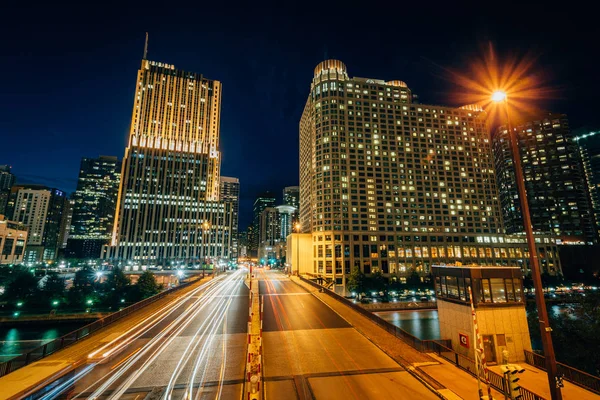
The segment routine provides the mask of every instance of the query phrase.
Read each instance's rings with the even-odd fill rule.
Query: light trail
[[[121,351],[142,335],[162,323],[176,312],[181,312],[148,342],[114,365],[108,373],[73,398],[77,398],[93,390],[88,398],[93,399],[104,398],[119,399],[147,369],[173,342],[193,322],[203,317],[203,321],[193,335],[171,377],[171,384],[164,397],[170,399],[177,379],[194,354],[197,354],[189,381],[189,389],[185,391],[184,398],[192,398],[192,392],[195,386],[199,388],[196,397],[199,397],[205,382],[210,351],[220,328],[225,322],[228,309],[234,298],[238,296],[232,294],[243,279],[247,271],[240,269],[233,273],[218,277],[164,306],[151,316],[138,323],[115,339],[90,353],[89,359],[104,361]],[[53,390],[47,399],[54,398],[70,387],[93,368],[95,363],[85,368],[85,374],[78,375]],[[225,328],[223,328],[223,344],[220,380],[224,377],[226,357]],[[199,316],[207,307],[211,307],[207,315]],[[191,304],[181,311],[181,306],[191,300]],[[222,390],[222,381],[216,397],[220,397]],[[201,371],[200,381],[194,382]]]
[[[195,350],[199,345],[201,334],[207,335],[209,341],[203,345],[199,359],[203,360],[207,356],[209,347],[213,340],[217,329],[234,296],[228,296],[243,277],[245,271],[239,270],[232,274],[218,280],[218,284],[213,285],[200,292],[198,298],[193,298],[193,303],[165,328],[154,337],[136,354],[126,362],[111,375],[93,392],[89,398],[96,399],[109,389],[121,378],[126,378],[107,398],[114,399],[121,397],[125,392],[146,370],[198,316],[201,312],[209,306],[214,306],[199,329],[197,329],[172,376],[172,383],[167,387],[165,398],[171,398],[171,393],[177,378]],[[143,361],[142,365],[136,369],[135,365]],[[189,389],[185,396],[192,397]],[[192,388],[195,375],[192,375]],[[196,366],[200,365],[200,361],[196,361]]]

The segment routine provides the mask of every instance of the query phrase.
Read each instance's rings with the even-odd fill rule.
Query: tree
[[[419,275],[415,269],[411,267],[410,274],[407,278],[406,282],[407,286],[411,289],[417,289],[421,287],[421,280]]]
[[[116,307],[121,304],[123,299],[129,297],[131,290],[131,281],[123,272],[119,267],[115,267],[108,276],[105,284],[106,294],[106,301],[107,305]]]
[[[355,266],[352,271],[350,275],[348,276],[347,285],[348,290],[352,292],[356,292],[359,294],[365,291],[365,280],[366,282],[365,275],[359,267]]]
[[[84,268],[77,270],[73,279],[73,285],[69,290],[67,295],[70,306],[76,308],[80,308],[85,307],[88,300],[95,300],[96,296],[94,289],[95,272],[90,267],[84,267]]]
[[[22,270],[17,273],[9,283],[4,294],[4,298],[9,301],[18,301],[25,302],[29,300],[35,299],[36,295],[38,292],[38,281],[33,274],[26,270]]]
[[[158,284],[154,275],[154,274],[146,270],[139,278],[136,284],[136,294],[139,300],[150,297],[160,292],[163,286]]]
[[[377,270],[377,271],[373,273],[371,277],[372,289],[378,292],[382,291],[386,289],[388,283],[386,278],[385,278],[380,270]]]
[[[44,294],[48,297],[49,300],[59,300],[63,298],[65,294],[65,280],[59,276],[56,272],[50,272],[45,279],[43,290]]]

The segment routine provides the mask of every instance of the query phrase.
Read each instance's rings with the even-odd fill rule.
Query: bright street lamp
[[[533,231],[525,184],[522,167],[518,142],[518,138],[511,125],[510,120],[507,94],[503,91],[495,91],[491,97],[491,101],[503,104],[506,117],[506,126],[514,164],[515,176],[523,218],[524,229],[526,234],[529,256],[531,272],[535,290],[535,298],[538,311],[539,324],[549,384],[550,392],[552,400],[562,400],[562,395],[556,379],[558,375],[556,360],[551,335],[552,330],[550,326],[545,302],[541,277],[541,273]]]
[[[492,101],[497,103],[505,101],[507,98],[507,96],[506,92],[499,90],[494,92],[493,93],[491,97]]]
[[[300,223],[296,223],[295,226],[296,234],[297,234],[296,253],[296,259],[297,263],[296,264],[298,275],[299,277],[299,235],[301,227],[301,225]]]

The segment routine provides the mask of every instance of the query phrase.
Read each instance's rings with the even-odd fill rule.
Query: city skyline
[[[542,72],[553,74],[556,82],[569,82],[572,88],[564,91],[549,109],[569,115],[572,127],[596,126],[600,123],[592,107],[594,95],[599,89],[588,64],[575,61],[564,67],[561,60],[580,54],[582,48],[593,49],[592,35],[580,34],[575,42],[565,26],[561,33],[552,33],[550,28],[541,29],[543,21],[555,17],[553,10],[537,10],[541,20],[508,32],[501,29],[502,24],[518,18],[499,14],[476,24],[477,28],[456,26],[453,21],[458,12],[451,11],[447,19],[435,17],[425,30],[427,34],[408,41],[382,35],[379,44],[360,38],[357,47],[342,33],[337,33],[330,27],[321,34],[311,33],[306,37],[293,31],[301,26],[301,17],[277,18],[272,27],[265,27],[244,22],[233,16],[222,28],[239,26],[221,37],[212,22],[195,33],[175,28],[172,22],[158,28],[153,17],[143,24],[134,22],[112,34],[104,28],[91,29],[73,22],[65,23],[63,32],[54,32],[43,24],[19,38],[16,42],[4,44],[17,82],[24,85],[22,95],[0,97],[5,114],[2,130],[10,133],[6,144],[20,151],[6,156],[2,163],[11,164],[21,183],[42,183],[71,193],[75,189],[80,158],[104,154],[120,157],[127,138],[129,102],[133,94],[132,75],[141,57],[145,30],[150,33],[149,54],[151,58],[203,73],[223,82],[224,103],[222,128],[223,174],[239,178],[244,188],[240,205],[240,227],[245,228],[250,221],[252,204],[257,195],[266,190],[280,191],[283,187],[298,184],[298,142],[295,133],[306,94],[305,82],[310,80],[310,70],[324,58],[337,58],[353,65],[357,76],[379,76],[386,79],[402,79],[428,104],[451,105],[451,85],[438,77],[437,65],[467,70],[468,58],[456,54],[477,52],[482,42],[493,41],[503,55],[509,47],[521,52],[534,47]],[[288,150],[260,158],[262,142],[281,141]],[[45,68],[54,71],[53,80],[43,84],[30,68],[44,60]],[[45,148],[51,148],[58,160],[44,161],[43,174],[28,161],[32,158],[41,158]],[[458,31],[448,39],[451,51],[446,50],[448,44],[428,45],[431,38],[444,33],[451,26]],[[194,44],[200,38],[212,57],[201,57]],[[50,36],[42,45],[32,41],[43,28]],[[6,83],[6,94],[19,93],[20,87],[11,81]],[[42,125],[28,117],[30,112],[40,112],[46,122]],[[421,20],[407,21],[406,31],[420,26]],[[472,28],[482,33],[477,39],[464,37]],[[66,69],[48,60],[63,59]],[[392,45],[395,55],[379,51]],[[37,139],[41,146],[26,145],[32,138]],[[273,32],[282,32],[281,41],[273,39]],[[520,36],[528,39],[522,43],[514,42]],[[94,97],[84,101],[87,93],[96,93]],[[239,40],[242,28],[249,32]],[[254,172],[263,178],[252,179]],[[90,23],[100,22],[97,15]],[[574,27],[576,22],[562,21]],[[279,168],[268,168],[271,162]],[[546,35],[554,35],[554,42]],[[95,79],[87,79],[89,72]]]

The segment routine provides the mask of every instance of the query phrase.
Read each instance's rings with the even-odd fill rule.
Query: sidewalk
[[[57,378],[61,376],[86,362],[88,354],[97,347],[115,338],[132,327],[150,316],[157,310],[177,298],[181,297],[212,278],[208,277],[197,281],[187,287],[154,302],[94,333],[87,338],[38,361],[21,368],[5,376],[0,379],[0,400],[15,398],[20,398],[29,391],[46,382]]]
[[[547,399],[551,398],[549,389],[548,378],[546,372],[523,362],[519,364],[525,371],[524,373],[518,374],[519,380],[519,385],[534,392]],[[564,380],[564,388],[561,389],[563,400],[596,400],[600,399],[600,395],[595,394],[592,392]],[[501,375],[502,374],[500,366],[493,366],[489,369]]]

